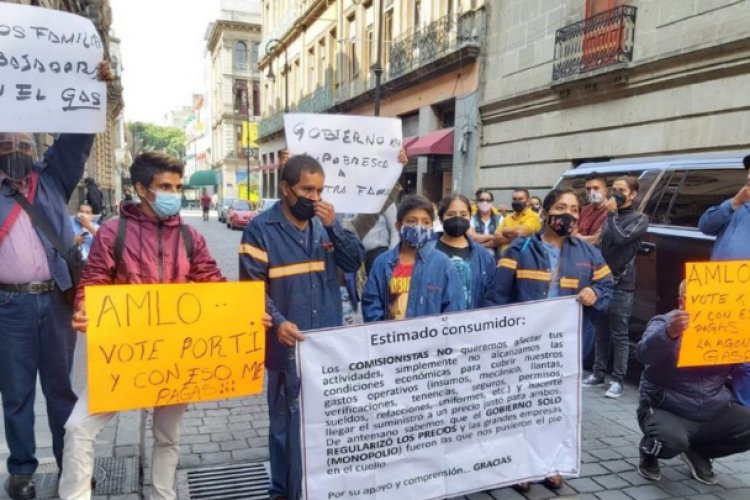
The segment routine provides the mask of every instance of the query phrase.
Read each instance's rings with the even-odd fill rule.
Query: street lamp
[[[372,70],[375,75],[374,115],[375,116],[380,116],[381,90],[381,79],[383,72],[383,66],[381,62],[382,58],[383,32],[384,0],[379,0],[378,23],[377,43],[376,52],[376,59],[375,63],[372,67]]]
[[[288,92],[288,73],[289,69],[287,57],[287,47],[280,39],[272,38],[267,43],[265,47],[266,56],[277,49],[278,45],[282,47],[284,54],[284,63],[283,72],[285,88],[284,99],[284,112],[289,113]],[[273,82],[275,81],[275,75],[273,71],[272,63],[269,63],[269,69],[266,77]]]
[[[242,134],[243,142],[246,142],[246,158],[247,192],[248,202],[250,202],[250,185],[251,187],[250,176],[251,165],[250,156],[251,149],[250,138],[250,111],[249,92],[248,81],[244,85],[238,82],[235,86],[235,92],[239,98],[240,112],[243,105],[245,108],[245,112],[247,125],[242,128]]]

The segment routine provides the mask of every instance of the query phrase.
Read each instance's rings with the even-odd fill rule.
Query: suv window
[[[669,211],[668,224],[687,227],[698,227],[698,222],[703,213],[710,207],[721,203],[734,195],[747,180],[747,173],[741,169],[687,171]]]
[[[663,177],[648,202],[644,213],[649,216],[650,222],[660,224],[668,224],[667,216],[675,194],[679,188],[683,180],[685,171],[666,171]]]

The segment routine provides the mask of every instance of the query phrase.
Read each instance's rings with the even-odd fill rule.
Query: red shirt
[[[388,319],[394,319],[396,320],[405,318],[411,279],[414,267],[414,264],[404,264],[398,263],[395,267],[389,285],[389,306]]]
[[[596,233],[602,226],[607,216],[607,209],[606,204],[602,204],[600,208],[592,204],[589,204],[584,207],[581,212],[579,222],[579,231],[582,236],[590,236]]]

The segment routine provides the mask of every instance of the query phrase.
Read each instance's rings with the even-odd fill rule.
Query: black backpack
[[[119,217],[118,223],[118,227],[115,245],[115,255],[114,253],[115,264],[112,275],[112,280],[114,281],[121,263],[124,247],[127,228],[127,218]],[[194,246],[192,236],[187,226],[183,224],[180,224],[180,231],[188,259],[192,264]]]

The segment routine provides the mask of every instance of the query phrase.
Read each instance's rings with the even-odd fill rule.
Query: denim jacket
[[[32,204],[49,222],[61,241],[73,243],[73,232],[67,211],[67,205],[70,198],[83,174],[84,167],[94,140],[94,135],[84,134],[61,134],[47,151],[42,162],[35,164],[32,171],[32,185],[29,197]],[[34,227],[45,249],[51,275],[60,290],[65,291],[71,288],[72,282],[67,263],[39,229]],[[22,209],[13,197],[14,191],[7,182],[0,185],[0,242],[7,235]]]
[[[437,314],[453,311],[461,311],[466,309],[463,289],[458,276],[448,257],[429,244],[424,248],[420,249],[417,254],[409,289],[406,317],[410,318]],[[400,244],[377,257],[364,287],[362,299],[362,309],[365,322],[388,320],[389,284],[399,259]]]

